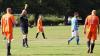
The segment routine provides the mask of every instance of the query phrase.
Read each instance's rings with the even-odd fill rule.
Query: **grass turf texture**
[[[100,38],[99,38],[100,36],[98,36],[98,40],[96,41],[96,45],[94,49],[94,53],[92,54],[87,54],[87,50],[86,41],[85,37],[83,33],[83,26],[80,26],[79,29],[80,41],[80,45],[76,45],[76,43],[75,39],[74,39],[69,46],[67,43],[68,37],[72,36],[71,35],[71,31],[70,26],[46,26],[45,29],[45,34],[47,38],[48,39],[43,39],[42,36],[41,32],[38,37],[38,39],[35,39],[35,38],[37,31],[36,27],[30,28],[29,29],[28,40],[29,44],[29,48],[23,48],[22,45],[22,35],[20,31],[20,30],[19,26],[18,28],[14,28],[14,40],[12,42],[11,50],[12,56],[92,56],[90,55],[95,56],[100,56],[100,52],[99,54],[100,48]],[[6,42],[7,41],[3,40],[3,37],[0,32],[0,56],[6,56]]]

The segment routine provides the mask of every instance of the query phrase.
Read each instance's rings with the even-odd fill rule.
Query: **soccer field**
[[[94,53],[92,54],[87,54],[87,50],[86,41],[85,37],[83,33],[83,26],[80,26],[79,29],[80,41],[80,45],[76,45],[76,43],[75,39],[74,39],[69,46],[67,43],[68,37],[72,36],[71,35],[71,31],[70,26],[47,26],[43,29],[45,29],[45,34],[47,38],[48,39],[43,39],[42,35],[40,34],[42,33],[39,34],[38,39],[35,39],[35,36],[37,32],[36,27],[30,28],[29,29],[28,40],[29,44],[29,48],[26,48],[22,47],[22,35],[20,31],[20,30],[19,26],[18,28],[14,28],[14,40],[12,42],[11,50],[12,56],[100,56],[100,52],[99,54],[100,48],[100,35],[98,36],[98,40],[96,41],[96,45],[94,49]],[[1,34],[0,32],[0,56],[6,56],[6,41],[4,40],[2,35]]]

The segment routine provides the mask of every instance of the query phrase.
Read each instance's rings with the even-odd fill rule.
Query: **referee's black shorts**
[[[21,28],[22,34],[28,34],[28,28]]]

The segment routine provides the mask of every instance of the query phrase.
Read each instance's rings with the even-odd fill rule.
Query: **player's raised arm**
[[[25,8],[25,11],[28,7],[28,4],[25,4],[24,10]]]
[[[24,8],[21,13],[22,16],[26,10],[28,6],[28,4],[25,4]]]

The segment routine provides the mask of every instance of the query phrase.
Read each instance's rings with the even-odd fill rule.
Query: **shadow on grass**
[[[37,55],[42,56],[46,55],[53,56],[51,55],[60,56],[58,55],[62,56],[67,55],[74,56],[72,55],[79,56],[81,54],[15,54],[17,55],[14,54],[10,56],[39,56]]]
[[[49,56],[54,55],[81,55],[79,54],[31,54],[34,55],[51,55]]]
[[[85,46],[82,45],[68,45],[64,46],[38,46],[41,47],[80,47],[78,46],[83,47]]]
[[[88,56],[95,56],[92,54],[88,54]]]

